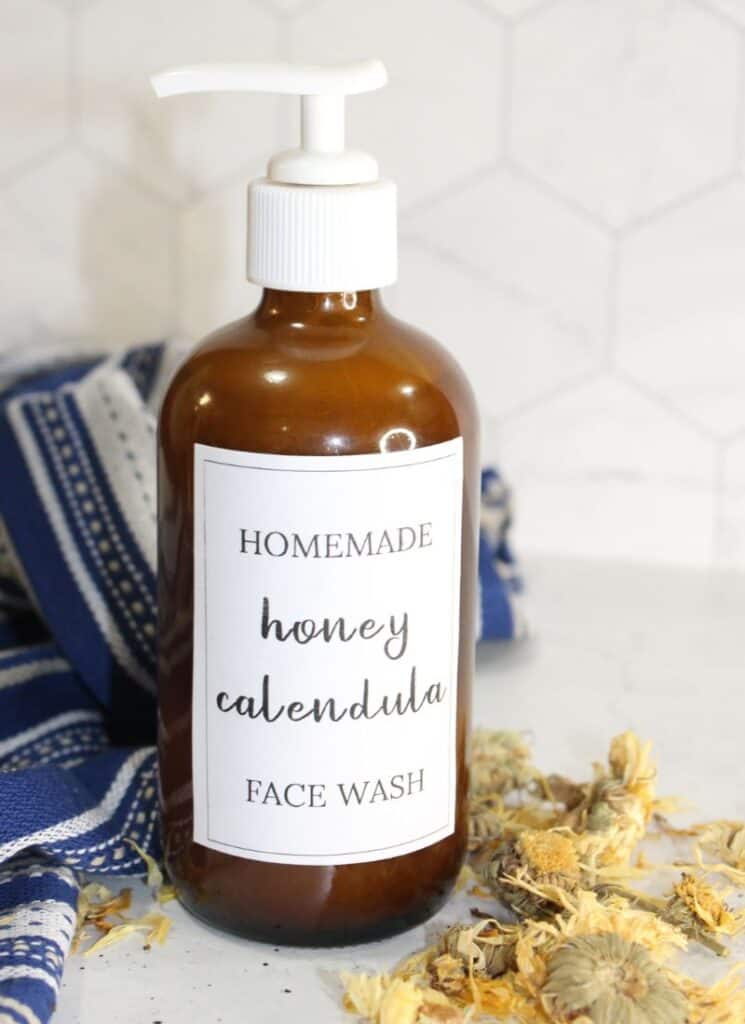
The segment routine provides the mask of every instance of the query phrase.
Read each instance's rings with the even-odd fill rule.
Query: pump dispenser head
[[[345,96],[376,90],[388,81],[384,65],[378,60],[368,60],[326,67],[285,63],[209,64],[168,69],[150,78],[158,97],[201,92],[261,92],[298,95],[301,99],[300,147],[276,154],[269,160],[266,177],[249,185],[248,279],[264,286],[294,291],[360,291],[392,283],[396,278],[396,190],[392,182],[378,179],[378,164],[370,154],[345,148]]]

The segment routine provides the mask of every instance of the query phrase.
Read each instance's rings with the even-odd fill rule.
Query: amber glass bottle
[[[190,357],[173,380],[162,407],[159,431],[159,747],[166,865],[183,904],[200,918],[230,931],[269,941],[316,945],[342,944],[385,936],[425,919],[444,902],[458,873],[466,846],[467,743],[474,646],[478,496],[477,416],[470,387],[453,359],[435,342],[387,313],[377,292],[305,293],[266,289],[256,312],[212,334]],[[373,455],[395,461],[462,438],[462,490],[457,499],[460,536],[460,583],[454,610],[456,667],[452,681],[453,747],[435,752],[442,760],[452,759],[454,809],[449,833],[406,853],[344,863],[344,853],[306,863],[251,858],[252,839],[235,854],[195,840],[194,793],[203,782],[193,774],[195,664],[195,450],[245,453],[320,457],[339,467],[350,456]],[[321,567],[338,586],[343,608],[346,564],[401,564],[426,566],[431,525],[420,518],[385,536],[295,535],[299,550],[285,549],[286,530],[258,536],[252,527],[230,536],[226,557],[235,558],[236,572],[283,563],[300,572]],[[306,708],[283,727],[308,738],[311,765],[333,744],[334,731],[357,729],[346,761],[354,761],[354,745],[364,745],[365,732],[392,721],[403,773],[386,776],[376,797],[379,806],[403,795],[396,818],[405,818],[420,796],[421,778],[406,768],[406,736],[423,732],[415,719],[440,713],[437,694],[424,679],[414,699],[406,675],[402,715],[373,714],[372,696],[361,719],[351,723],[336,704],[337,724],[327,722],[328,705],[316,705],[316,719]],[[304,780],[272,788],[268,779],[235,779],[236,801],[219,820],[226,836],[241,813],[290,815],[287,804],[319,823],[319,844],[331,803],[310,769]],[[207,712],[238,730],[250,749],[255,727],[271,737],[284,704],[258,685],[265,668],[245,665],[245,678],[252,681],[253,705],[217,678],[219,711],[212,701]],[[262,623],[245,620],[263,642],[289,648],[296,637],[277,642],[291,622],[268,620],[266,607]],[[390,621],[388,653],[395,668],[402,645],[402,617]],[[355,620],[359,651],[387,635]],[[207,629],[207,643],[230,645],[220,637],[225,617],[219,608]],[[296,651],[301,660],[314,644],[342,645],[338,620],[326,641],[322,635]],[[213,523],[229,512],[223,489],[214,493]],[[287,614],[283,591],[272,597],[271,617]],[[338,764],[340,777],[354,779],[355,763]],[[420,620],[420,644],[436,643]],[[212,465],[218,481],[231,470]],[[199,587],[221,586],[208,575]],[[342,830],[345,804],[337,800]],[[270,471],[256,476],[277,480]],[[323,562],[329,553],[339,561]]]
[[[386,313],[377,290],[396,280],[396,189],[369,155],[344,145],[344,95],[380,88],[387,75],[375,60],[327,68],[278,64],[187,66],[154,76],[158,94],[232,90],[289,92],[301,96],[301,145],[270,159],[267,177],[250,183],[247,277],[265,289],[257,312],[210,335],[178,372],[162,405],[159,434],[159,749],[166,862],[180,899],[195,915],[228,930],[269,941],[317,945],[347,943],[384,936],[425,919],[444,901],[457,875],[466,847],[467,748],[474,639],[478,489],[477,419],[471,391],[454,360],[434,342]]]

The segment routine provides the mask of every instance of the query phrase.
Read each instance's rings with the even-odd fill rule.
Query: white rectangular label
[[[461,438],[412,451],[347,456],[293,456],[257,454],[195,444],[195,505],[193,732],[194,840],[205,846],[255,860],[296,864],[344,864],[386,859],[423,848],[453,834],[455,812],[455,766],[463,456]]]

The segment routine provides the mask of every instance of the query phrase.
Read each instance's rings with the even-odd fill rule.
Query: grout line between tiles
[[[402,224],[431,210],[450,199],[487,180],[493,174],[499,171],[502,165],[501,161],[490,161],[454,179],[423,199],[409,204],[400,212],[399,219]]]
[[[615,231],[614,227],[587,207],[558,189],[545,179],[534,172],[521,161],[509,154],[505,162],[507,167],[517,178],[521,178],[526,181],[539,191],[598,231],[611,236]]]
[[[464,260],[450,249],[439,245],[416,233],[403,233],[401,237],[405,240],[415,243],[439,258],[443,262],[455,267],[474,281],[486,284],[517,303],[540,313],[559,330],[573,334],[577,337],[589,337],[589,332],[584,325],[567,317],[548,303],[539,299],[532,293],[516,285],[506,283],[493,275],[488,270]]]
[[[661,203],[648,213],[639,215],[626,222],[619,230],[619,235],[623,241],[635,233],[655,224],[660,220],[677,212],[717,192],[725,189],[736,181],[738,176],[735,171],[730,170],[677,197]]]
[[[587,384],[604,376],[604,371],[599,367],[594,367],[576,374],[566,379],[513,407],[509,412],[490,416],[497,424],[501,425],[518,421],[537,409],[547,405],[557,399],[580,389]]]
[[[711,17],[722,25],[726,27],[737,31],[741,31],[743,27],[742,23],[728,13],[707,0],[690,0],[691,3],[701,11]]]
[[[611,370],[612,376],[621,381],[681,423],[697,434],[699,438],[710,443],[715,443],[721,440],[716,434],[708,430],[696,419],[686,413],[665,395],[641,380],[634,374],[617,365]]]
[[[171,209],[181,209],[189,204],[190,198],[177,199],[165,194],[142,178],[134,168],[126,168],[91,145],[84,139],[80,138],[73,141],[73,148],[93,163],[105,168],[118,179],[142,194],[147,196],[153,201]]]
[[[70,144],[70,140],[66,138],[38,152],[33,156],[19,163],[0,175],[0,190],[10,189],[27,175],[42,167],[67,149]]]

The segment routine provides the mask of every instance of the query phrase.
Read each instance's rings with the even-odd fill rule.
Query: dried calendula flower
[[[745,885],[745,822],[726,821],[715,821],[700,828],[699,850],[712,856],[721,863],[706,866],[725,875],[739,885]]]
[[[386,974],[371,975],[342,973],[341,980],[344,987],[344,1005],[347,1010],[367,1020],[373,1020],[378,1017],[383,998],[390,984],[390,977]]]
[[[132,847],[145,863],[147,871],[147,885],[156,892],[160,889],[164,882],[162,870],[156,860],[141,847],[132,838],[125,838],[125,842]]]
[[[628,942],[613,933],[571,939],[549,957],[547,981],[542,991],[552,1011],[560,1014],[559,1020],[576,1020],[583,1017],[594,1024],[685,1024],[687,1016],[686,998],[670,981],[665,970],[655,963],[641,945]]]
[[[565,824],[579,834],[578,851],[589,873],[596,872],[598,880],[609,875],[607,868],[618,874],[630,869],[631,860],[638,844],[645,835],[649,821],[662,805],[656,798],[655,791],[656,771],[651,761],[651,748],[649,744],[643,744],[635,734],[627,732],[615,737],[611,744],[607,768],[595,765],[595,780],[587,789],[585,799],[566,814]]]
[[[463,959],[444,953],[432,960],[429,966],[429,970],[432,981],[432,987],[449,995],[459,995],[468,983],[468,972]]]
[[[642,743],[637,735],[629,730],[613,738],[608,757],[609,767],[614,778],[620,780],[628,790],[641,798],[651,808],[655,796],[654,781],[656,777],[656,770],[651,760],[652,743]]]
[[[523,737],[518,732],[479,729],[474,732],[472,740],[471,769],[471,788],[473,794],[505,794],[514,790],[526,789],[541,777],[531,760],[531,752]]]
[[[635,819],[639,827],[639,839],[644,831],[644,827],[654,814],[656,770],[651,761],[651,743],[643,744],[635,734],[627,732],[612,739],[608,760],[609,772],[599,771],[589,802],[588,817],[591,821],[594,814],[600,818],[594,822],[594,830],[607,827],[606,810],[612,815],[626,814]]]
[[[575,886],[580,877],[580,867],[575,847],[571,839],[560,832],[527,830],[517,838],[517,848],[524,862],[534,876],[567,883],[567,888]]]
[[[708,934],[736,935],[745,923],[742,914],[734,914],[724,901],[724,894],[705,882],[689,874],[683,874],[681,881],[673,887],[673,893],[667,904],[663,915],[665,919],[683,929],[686,933],[699,940]],[[727,950],[721,950],[725,955]]]
[[[465,1024],[466,1019],[462,1011],[455,1006],[438,1003],[434,1003],[425,1001],[420,1009],[416,1024]]]
[[[486,845],[493,842],[502,836],[505,811],[500,797],[483,796],[472,798],[469,808],[469,837],[468,844],[469,852],[473,854],[478,852]]]
[[[722,821],[675,831],[662,816],[675,806],[657,798],[650,747],[630,732],[613,739],[606,766],[596,765],[592,781],[577,783],[558,775],[542,776],[532,765],[529,752],[518,733],[477,733],[477,766],[470,808],[470,867],[478,880],[488,885],[489,892],[470,890],[480,896],[493,895],[517,914],[518,922],[506,925],[474,909],[478,924],[451,926],[435,945],[408,958],[392,975],[349,983],[346,1005],[374,1024],[435,1024],[488,1019],[521,1024],[744,1024],[745,993],[735,972],[709,988],[673,970],[669,961],[693,939],[720,954],[727,952],[720,939],[735,934],[745,923],[745,915],[727,906],[727,895],[691,870],[663,898],[632,889],[628,880],[641,873],[648,875],[653,865],[644,864],[639,846],[652,822],[678,839],[697,838],[696,863],[684,866],[721,874],[745,886],[745,823]]]
[[[125,888],[115,895],[102,883],[88,883],[81,888],[78,899],[76,931],[72,944],[73,953],[78,950],[87,933],[87,926],[91,925],[98,931],[106,934],[123,920],[123,912],[131,907],[131,889]]]
[[[739,919],[728,910],[719,894],[709,886],[693,877],[684,875],[682,881],[673,888],[673,892],[667,900],[661,899],[616,885],[599,886],[595,891],[604,901],[616,895],[635,908],[658,917],[680,931],[688,938],[701,944],[719,956],[728,956],[728,949],[714,938],[717,931],[724,932],[725,927],[729,929],[725,934],[734,934]],[[719,926],[713,923],[718,920]]]
[[[98,951],[135,934],[144,934],[146,949],[155,944],[164,944],[171,926],[171,920],[155,908],[137,918],[130,918],[124,912],[131,908],[131,890],[125,887],[116,896],[102,883],[89,883],[81,888],[78,901],[76,931],[72,946],[73,953],[78,950],[87,934],[88,926],[93,927],[103,935],[85,951],[85,956]],[[146,862],[148,870],[148,882],[152,887],[159,903],[167,902],[172,897],[168,890],[172,888],[162,884],[162,875],[155,860],[139,848],[133,841],[129,841]]]
[[[162,905],[175,900],[177,896],[175,887],[171,884],[165,882],[163,872],[158,862],[132,839],[128,838],[124,840],[135,850],[145,863],[147,870],[147,876],[146,883],[151,890],[153,898]]]
[[[741,1024],[745,1019],[745,991],[742,987],[742,965],[729,972],[712,986],[706,987],[692,979],[681,976],[678,980],[681,988],[685,993],[689,1004],[687,1024]]]
[[[602,899],[594,892],[580,890],[576,895],[567,898],[565,912],[551,921],[541,923],[544,934],[551,934],[555,939],[613,933],[629,942],[643,946],[655,961],[661,963],[687,947],[686,937],[674,925],[664,920],[656,913],[639,907],[623,897],[611,894]]]
[[[443,955],[460,963],[468,976],[475,974],[490,978],[498,977],[514,966],[515,954],[516,932],[515,927],[505,926],[494,919],[485,919],[472,927],[457,925],[447,930],[441,938],[438,948]]]
[[[488,863],[484,872],[486,882],[497,897],[521,917],[540,917],[557,911],[557,901],[553,896],[553,890],[562,890],[568,893],[576,891],[580,883],[581,871],[576,849],[571,838],[561,832],[526,829],[515,839],[502,844]]]
[[[344,974],[341,979],[345,987],[344,1004],[346,1009],[375,1024],[458,1024],[464,1019],[461,1011],[450,1003],[445,995],[411,979],[385,975],[356,975]]]
[[[177,899],[177,895],[175,887],[171,884],[163,884],[157,891],[156,897],[159,904],[164,904]]]
[[[126,920],[110,928],[104,935],[85,951],[84,955],[88,956],[121,941],[134,934],[144,933],[145,944],[148,948],[155,943],[162,945],[165,941],[170,930],[171,922],[166,916],[156,911],[152,911],[139,918]]]

